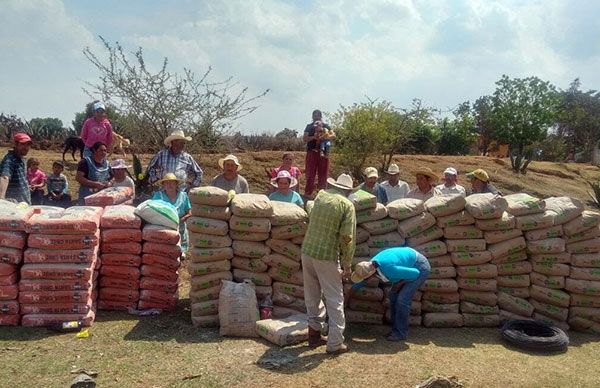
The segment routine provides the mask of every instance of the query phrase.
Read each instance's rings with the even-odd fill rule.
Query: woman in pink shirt
[[[34,157],[27,159],[27,178],[29,185],[31,193],[31,197],[32,205],[41,205],[43,200],[44,194],[44,187],[46,183],[47,179],[46,175],[39,167],[40,163],[38,159]]]
[[[271,174],[271,178],[276,178],[280,170],[284,170],[289,172],[291,176],[299,182],[299,178],[302,174],[301,170],[297,167],[293,166],[294,156],[292,153],[287,152],[283,154],[282,165],[279,167],[272,169]],[[299,193],[299,183],[296,184],[296,185],[290,188],[295,191]]]
[[[88,118],[84,123],[82,128],[81,137],[85,145],[84,152],[84,157],[92,157],[92,152],[91,147],[97,142],[103,142],[110,151],[113,139],[112,126],[106,116],[106,109],[104,104],[98,101],[93,104],[93,117]]]

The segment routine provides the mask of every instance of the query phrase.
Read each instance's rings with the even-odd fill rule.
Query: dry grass
[[[406,344],[390,343],[382,339],[388,328],[382,326],[348,325],[347,337],[351,352],[336,358],[326,356],[322,347],[314,351],[302,345],[281,349],[262,340],[221,338],[215,329],[196,329],[191,325],[189,317],[189,276],[184,269],[181,275],[180,304],[176,312],[156,317],[136,318],[123,313],[101,312],[88,339],[76,339],[73,334],[56,335],[43,329],[0,328],[0,386],[33,386],[64,387],[73,377],[70,371],[82,368],[99,372],[97,380],[100,386],[128,387],[199,386],[316,386],[413,386],[433,375],[456,376],[468,386],[513,387],[556,387],[573,386],[596,387],[600,385],[600,344],[594,336],[571,332],[571,345],[567,353],[550,355],[528,353],[508,348],[501,344],[498,329],[435,329],[413,328]],[[534,163],[532,172],[524,176],[512,174],[506,161],[477,157],[399,156],[393,160],[401,166],[403,179],[413,184],[412,174],[418,166],[427,166],[440,173],[449,164],[464,172],[479,167],[488,171],[500,189],[506,192],[524,191],[541,196],[568,195],[587,200],[585,179],[599,179],[600,171],[596,167],[574,164]],[[254,192],[264,192],[266,188],[265,167],[274,167],[281,158],[281,152],[239,154],[245,166],[244,173]],[[217,173],[217,155],[199,155],[198,160],[209,178]],[[57,152],[33,151],[41,160],[43,169],[48,172]],[[290,360],[289,364],[276,368],[268,368],[261,362],[273,358]],[[75,163],[68,163],[66,172],[70,179],[72,193],[76,193],[74,179]],[[303,166],[303,153],[296,153],[298,165]],[[334,166],[334,175],[340,171]]]

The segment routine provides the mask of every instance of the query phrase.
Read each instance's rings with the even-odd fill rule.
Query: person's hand
[[[180,222],[184,222],[192,216],[190,214],[186,214],[186,215],[180,217]]]
[[[341,275],[343,281],[344,280],[348,280],[350,277],[351,273],[351,269],[349,268],[343,268]]]

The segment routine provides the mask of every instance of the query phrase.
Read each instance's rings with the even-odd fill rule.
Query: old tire
[[[562,329],[539,321],[525,320],[509,320],[503,326],[501,330],[502,338],[507,342],[516,347],[531,350],[547,352],[556,352],[566,350],[569,344],[569,339],[566,333]]]

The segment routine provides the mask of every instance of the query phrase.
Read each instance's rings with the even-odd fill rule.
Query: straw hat
[[[336,188],[348,191],[354,191],[357,189],[353,187],[353,181],[351,176],[347,174],[340,174],[336,181],[332,178],[328,178],[327,180],[328,184],[329,184]]]
[[[170,172],[164,175],[162,179],[158,180],[155,184],[156,186],[161,185],[166,181],[176,181],[180,184],[184,182],[184,180],[177,177],[174,173]]]
[[[291,174],[286,170],[280,170],[277,175],[276,177],[271,179],[271,184],[276,187],[277,187],[277,180],[286,178],[290,180],[290,187],[295,187],[298,183],[298,182],[296,178],[291,176]]]
[[[234,162],[238,167],[237,170],[238,172],[242,170],[243,166],[239,163],[238,159],[235,155],[231,154],[230,154],[226,156],[225,157],[218,160],[218,164],[222,170],[224,166],[224,162],[230,160]]]
[[[429,168],[427,167],[421,167],[423,168],[419,168],[415,173],[415,176],[419,174],[426,176],[432,179],[433,180],[437,181],[438,179],[437,175]]]
[[[351,281],[354,283],[358,283],[366,279],[371,275],[374,268],[371,261],[363,261],[365,262],[360,262],[355,265],[355,269],[351,275]]]
[[[110,164],[110,166],[113,170],[118,169],[127,169],[132,167],[130,165],[126,165],[125,161],[122,159],[115,159],[117,160],[113,160]]]
[[[185,136],[185,134],[183,130],[178,130],[171,132],[171,133],[166,139],[165,137],[164,144],[168,147],[170,147],[173,140],[180,140],[191,141],[192,139],[191,137],[187,136]]]
[[[480,180],[484,182],[488,182],[489,180],[489,176],[485,170],[481,169],[477,169],[464,175],[469,179],[473,179],[475,178]]]

